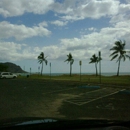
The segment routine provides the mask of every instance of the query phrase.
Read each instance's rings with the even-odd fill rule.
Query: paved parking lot
[[[126,92],[126,88],[115,87],[115,88],[111,87],[107,87],[103,86],[99,88],[94,88],[89,86],[89,88],[83,88],[79,87],[79,84],[70,82],[56,81],[35,80],[27,79],[21,79],[9,80],[5,79],[7,80],[0,80],[0,104],[1,102],[0,109],[0,119],[6,118],[23,117],[52,117],[76,119],[77,118],[96,118],[119,119],[130,119],[130,102],[129,104],[130,94]]]

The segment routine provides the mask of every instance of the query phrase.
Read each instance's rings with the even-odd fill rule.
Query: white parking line
[[[74,104],[79,106],[92,102],[105,97],[116,94],[117,93],[120,91],[124,91],[126,89],[122,89],[122,90],[117,91],[103,96],[93,99],[83,103],[76,103],[72,101],[65,100],[65,102],[70,102],[68,103]],[[95,92],[93,91],[91,92],[87,92],[90,93]],[[103,89],[99,89],[102,90],[103,90]],[[107,88],[103,88],[105,89]],[[96,89],[95,91],[97,91]]]
[[[104,88],[100,89],[88,92],[81,94],[79,94],[80,96],[84,94],[92,93],[98,91],[100,91],[105,89],[107,88]],[[63,101],[68,102],[72,104],[79,105],[81,104],[70,101],[66,100],[65,100]]]
[[[79,105],[83,105],[89,103],[93,101],[95,101],[102,98],[112,95],[113,95],[119,92],[120,91],[124,91],[126,89],[122,89],[122,90],[117,91],[113,93],[102,96],[91,100],[83,103]]]

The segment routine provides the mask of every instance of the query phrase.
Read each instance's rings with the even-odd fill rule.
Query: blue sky
[[[100,50],[102,53],[102,72],[117,72],[117,65],[116,61],[110,61],[110,49],[114,44],[116,40],[126,40],[126,49],[130,50],[130,0],[0,0],[0,5],[0,62],[11,62],[16,64],[20,66],[27,71],[29,71],[31,66],[33,72],[37,72],[39,65],[37,61],[37,56],[43,51],[47,57],[48,63],[52,62],[52,73],[69,73],[69,65],[63,61],[67,58],[67,54],[71,53],[75,61],[73,65],[73,72],[78,73],[79,71],[79,60],[82,60],[82,72],[86,73],[95,72],[94,64],[89,64],[89,60],[92,55],[95,54],[97,55]],[[127,61],[121,63],[121,72],[130,72],[130,60],[125,60]],[[49,73],[49,63],[46,67],[44,64],[44,73]]]

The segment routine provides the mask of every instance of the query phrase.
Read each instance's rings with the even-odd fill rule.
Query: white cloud
[[[90,0],[92,1],[86,0],[64,0],[63,3],[60,3],[56,1],[52,0],[1,0],[0,3],[0,14],[4,16],[5,17],[9,17],[22,15],[27,12],[37,14],[44,14],[48,12],[49,10],[54,11],[58,16],[58,14],[62,14],[61,18],[65,19],[66,20],[76,20],[88,18],[98,19],[98,18],[106,16],[112,16],[116,14],[121,10],[121,11],[125,10],[124,11],[129,9],[129,5],[122,4],[121,7],[120,4],[121,3],[117,0]],[[120,5],[120,9],[119,8],[119,7]]]
[[[46,21],[44,21],[38,24],[38,25],[42,27],[48,27],[48,25]]]
[[[55,0],[1,0],[0,3],[0,14],[1,14],[5,17],[17,16],[22,15],[27,12],[31,12],[35,14],[44,14],[52,8],[50,7],[52,3],[53,5],[54,1]]]
[[[35,36],[47,36],[51,34],[51,32],[45,28],[41,26],[34,26],[31,28],[32,27],[27,27],[24,25],[17,25],[9,23],[10,22],[2,21],[4,22],[0,22],[0,30],[2,30],[0,33],[0,37],[1,39],[13,37],[17,40],[21,40],[27,38],[29,38]]]
[[[96,31],[86,35],[83,35],[79,38],[70,38],[60,39],[60,43],[56,45],[45,46],[41,47],[30,47],[26,45],[24,48],[25,44],[19,44],[7,42],[0,42],[0,60],[6,59],[10,60],[29,59],[35,59],[36,61],[37,56],[43,51],[50,61],[51,60],[55,59],[63,60],[65,59],[67,54],[71,52],[75,59],[78,60],[82,59],[85,60],[90,58],[94,53],[98,55],[98,51],[100,51],[102,52],[102,56],[104,60],[110,60],[109,56],[110,54],[110,49],[113,45],[116,40],[126,40],[126,49],[130,49],[130,43],[129,45],[130,38],[129,33],[130,35],[130,29],[129,31],[130,25],[130,20],[125,21],[127,22],[119,22],[115,24],[115,25],[111,27],[107,27],[103,28],[97,32]]]
[[[92,27],[87,29],[90,31],[96,31],[96,28]]]
[[[113,43],[117,40],[126,40],[126,49],[130,49],[130,43],[129,45],[130,38],[129,36],[130,32],[129,27],[130,29],[130,24],[129,26],[130,21],[125,21],[127,22],[119,22],[112,27],[107,27],[103,28],[98,32],[93,32],[89,34],[85,35],[81,35],[83,36],[80,38],[62,39],[61,40],[61,44],[65,49],[67,53],[72,52],[76,59],[81,59],[81,58],[85,59],[89,59],[90,58],[92,54],[96,53],[97,55],[98,51],[102,51],[102,55],[104,59],[109,60],[110,50],[110,48],[115,44]]]
[[[119,6],[118,13],[115,15],[111,17],[110,23],[114,24],[115,23],[128,20],[130,19],[130,4],[120,4]]]
[[[58,59],[62,54],[61,55],[62,51],[66,48],[62,47],[60,48],[57,46],[52,46],[54,45],[49,46],[39,47],[33,47],[29,46],[26,44],[20,44],[12,42],[2,42],[1,40],[0,45],[0,61],[19,61],[24,59],[29,60],[34,59],[32,60],[36,60],[38,55],[43,51],[44,52],[47,57],[48,55],[48,59]]]
[[[62,16],[63,19],[68,20],[76,20],[88,18],[99,19],[101,17],[108,16],[112,16],[118,13],[119,10],[119,6],[120,2],[116,0],[90,0],[92,1],[86,0],[74,0],[76,1],[72,0],[71,1],[69,0],[65,0],[64,3],[55,3],[51,6],[53,6],[53,10],[58,13],[60,14],[64,14],[64,16]]]
[[[102,51],[103,57],[105,59],[109,59],[110,49],[115,41],[120,39],[122,40],[126,40],[127,48],[130,49],[130,35],[129,37],[130,32],[129,27],[130,29],[130,16],[128,13],[129,9],[130,11],[129,5],[121,4],[116,0],[108,0],[110,1],[104,0],[91,0],[93,1],[85,0],[79,1],[77,0],[73,1],[75,0],[69,1],[71,0],[66,0],[62,3],[56,3],[52,5],[48,9],[50,8],[54,10],[57,14],[62,14],[61,17],[66,20],[61,21],[61,20],[52,21],[51,24],[53,24],[59,26],[63,26],[67,24],[67,20],[77,20],[87,18],[98,18],[106,16],[109,16],[111,19],[110,24],[112,25],[109,27],[105,27],[101,29],[98,29],[98,32],[94,27],[83,29],[86,30],[93,31],[89,34],[85,35],[81,35],[81,37],[79,38],[72,38],[60,39],[60,43],[58,45],[54,45],[39,47],[32,47],[26,46],[26,48],[23,48],[23,45],[17,44],[16,43],[0,42],[0,59],[2,60],[3,56],[6,60],[7,58],[11,60],[13,59],[17,60],[21,58],[22,59],[31,58],[35,60],[42,50],[43,51],[44,51],[46,55],[47,55],[49,59],[61,59],[63,60],[70,51],[76,59],[89,59],[94,53],[98,54],[98,51]],[[28,27],[24,25],[20,25],[12,24],[8,22],[4,21],[5,22],[0,22],[0,30],[2,30],[0,33],[0,37],[1,39],[13,37],[18,40],[20,40],[31,37],[36,36],[46,36],[50,35],[51,32],[44,27],[47,27],[48,25],[46,21],[44,21],[38,24],[38,26]],[[12,13],[8,15],[6,16],[12,16],[16,15]],[[32,10],[33,13],[36,13],[36,11]],[[44,11],[40,13],[45,13]],[[7,2],[6,0],[4,1]],[[29,8],[28,11],[29,13]],[[31,13],[31,8],[30,11]]]
[[[120,4],[119,9],[119,13],[124,13],[128,11],[130,11],[130,4]]]
[[[65,21],[56,20],[54,21],[53,21],[50,23],[58,26],[64,26],[69,22]]]
[[[12,61],[13,61],[21,59],[21,57],[25,57],[23,56],[25,55],[20,53],[23,47],[26,47],[26,44],[17,44],[13,42],[0,42],[0,61],[9,61],[7,60]]]
[[[125,14],[119,14],[114,16],[113,16],[110,21],[111,24],[118,23],[116,22],[123,21],[124,20]]]

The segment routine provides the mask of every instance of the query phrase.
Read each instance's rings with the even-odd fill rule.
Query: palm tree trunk
[[[96,77],[98,75],[97,68],[97,63],[95,61],[95,65],[96,73]]]
[[[42,63],[41,71],[41,75],[42,75],[43,69],[43,61]]]
[[[70,64],[70,77],[71,75],[71,62]]]
[[[120,63],[121,59],[119,59],[118,65],[117,76],[119,76],[119,75]]]

